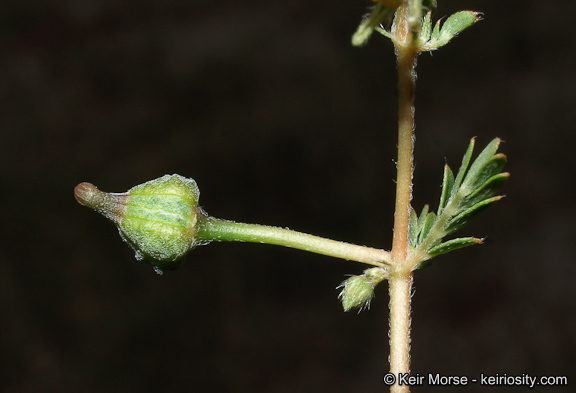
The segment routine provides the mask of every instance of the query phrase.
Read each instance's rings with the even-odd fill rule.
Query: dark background
[[[197,179],[203,207],[216,217],[283,226],[324,236],[389,249],[391,245],[396,144],[395,63],[391,42],[376,35],[365,48],[350,47],[350,38],[370,2],[333,1],[71,0],[3,1],[0,6],[0,160],[0,392],[384,392],[381,378],[388,368],[387,287],[382,283],[368,313],[342,312],[336,287],[349,274],[361,273],[363,265],[288,249],[248,244],[214,244],[194,250],[179,270],[158,277],[150,267],[136,260],[111,223],[75,202],[72,188],[86,180],[107,191],[123,191],[169,172]],[[508,196],[461,232],[465,235],[487,236],[486,244],[438,258],[432,267],[414,274],[412,370],[423,374],[435,372],[477,378],[482,374],[566,375],[574,385],[576,358],[575,166],[576,42],[573,1],[440,1],[437,18],[465,8],[483,11],[486,19],[437,53],[420,55],[417,91],[417,131],[414,206],[437,205],[444,161],[456,169],[470,137],[477,136],[479,148],[498,135],[506,141],[500,149],[508,155],[511,178],[504,191]],[[452,391],[479,392],[525,392],[529,389],[470,386]],[[565,388],[535,388],[539,392],[569,391]],[[413,392],[445,390],[423,386]]]

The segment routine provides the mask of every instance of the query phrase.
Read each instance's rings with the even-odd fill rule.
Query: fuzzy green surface
[[[195,181],[178,175],[166,175],[160,178],[132,188],[129,192],[129,199],[125,215],[120,226],[120,231],[123,237],[135,250],[137,259],[146,261],[163,270],[177,267],[187,253],[194,245],[197,217],[197,207],[199,191]]]

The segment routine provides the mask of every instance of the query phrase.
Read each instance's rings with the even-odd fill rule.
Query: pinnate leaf
[[[473,237],[465,237],[442,242],[444,237],[457,231],[466,225],[484,209],[502,198],[498,193],[509,177],[509,173],[501,172],[506,163],[506,155],[497,152],[501,141],[497,138],[491,141],[482,151],[472,163],[472,158],[475,145],[474,137],[470,142],[456,177],[449,167],[445,164],[438,216],[430,211],[426,205],[419,216],[412,210],[410,222],[410,243],[413,251],[425,256],[413,269],[420,269],[426,266],[423,262],[433,257],[461,248],[482,243],[481,239]]]

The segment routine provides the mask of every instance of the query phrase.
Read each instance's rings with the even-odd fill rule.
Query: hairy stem
[[[223,241],[234,241],[260,243],[276,245],[298,249],[348,260],[360,262],[380,267],[385,266],[391,259],[390,253],[384,250],[337,241],[282,228],[262,225],[241,223],[204,216],[199,218],[197,238],[200,242]]]
[[[398,114],[399,118],[397,176],[396,197],[392,254],[393,267],[389,280],[390,304],[390,372],[397,376],[401,373],[408,373],[410,369],[410,322],[412,274],[410,269],[406,265],[408,254],[408,237],[412,190],[413,155],[414,135],[414,105],[415,65],[418,51],[415,47],[413,34],[408,25],[408,4],[398,8],[393,28],[394,40],[398,64]],[[405,385],[400,386],[396,383],[390,388],[392,393],[404,393],[409,392],[409,387]]]
[[[393,261],[399,265],[405,261],[408,253],[408,232],[412,191],[413,154],[414,136],[414,108],[413,103],[414,99],[415,69],[417,50],[412,47],[412,34],[408,31],[406,19],[406,6],[401,6],[397,13],[395,24],[396,44],[396,50],[398,65],[398,152],[396,194],[394,229],[392,251]]]
[[[389,279],[390,309],[390,372],[397,377],[401,374],[410,372],[410,321],[412,276],[411,271],[403,274],[393,273]],[[409,392],[409,386],[404,385],[400,386],[396,383],[389,389],[393,393],[402,393]]]

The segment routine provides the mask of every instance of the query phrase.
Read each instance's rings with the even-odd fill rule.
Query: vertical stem
[[[398,114],[399,118],[397,176],[396,197],[392,251],[393,268],[389,280],[390,304],[390,372],[397,376],[410,371],[410,322],[412,273],[405,263],[408,255],[408,236],[412,191],[413,154],[414,138],[414,94],[416,58],[418,53],[413,41],[413,34],[408,25],[408,5],[404,4],[397,11],[393,28],[398,64]],[[396,383],[389,389],[393,393],[409,393],[409,386],[404,385],[400,386]]]
[[[409,373],[410,369],[410,309],[412,278],[412,272],[401,275],[392,275],[389,279],[390,307],[390,372],[398,378],[399,374]],[[410,391],[409,386],[405,385],[399,386],[397,383],[390,387],[390,392],[395,393],[406,393]]]
[[[405,264],[408,252],[408,232],[411,196],[412,190],[414,109],[413,104],[415,54],[398,50],[399,94],[399,127],[396,198],[392,252],[393,270],[389,280],[390,302],[390,371],[396,376],[410,371],[410,309],[412,277],[411,271],[406,271]],[[409,392],[409,386],[399,386],[395,384],[390,388],[393,393]]]
[[[413,101],[414,93],[416,52],[408,50],[397,50],[399,79],[398,86],[398,114],[399,118],[398,131],[398,150],[396,196],[394,228],[392,251],[393,257],[398,264],[406,260],[408,245],[408,228],[410,212],[410,205],[412,194],[413,152],[414,138],[414,110]]]
[[[413,35],[409,28],[407,19],[408,15],[408,5],[406,4],[398,8],[393,28],[398,66],[398,151],[396,196],[394,229],[392,251],[393,259],[397,264],[401,264],[406,260],[408,248],[408,230],[412,192],[413,151],[414,139],[414,100],[415,70],[417,51],[413,43]]]

